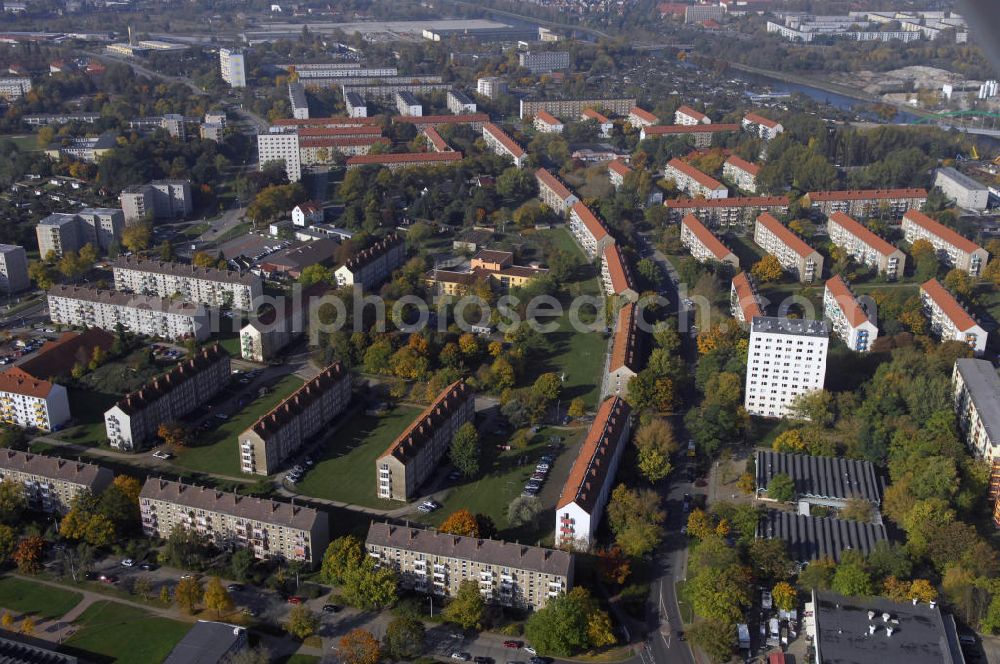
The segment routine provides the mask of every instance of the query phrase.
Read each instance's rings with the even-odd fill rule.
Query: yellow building
[[[440,293],[448,295],[462,295],[468,293],[478,281],[488,281],[492,287],[497,287],[501,291],[507,291],[513,287],[523,287],[532,279],[548,273],[546,268],[513,265],[513,253],[509,252],[483,249],[471,259],[468,270],[462,271],[440,270],[432,270],[427,273],[425,280],[428,286],[437,289]]]

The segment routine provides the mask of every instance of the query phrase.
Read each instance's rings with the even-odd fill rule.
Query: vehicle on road
[[[287,598],[287,604],[299,605],[303,603],[303,598],[296,596],[291,596]]]
[[[333,604],[324,604],[321,610],[325,613],[337,613],[341,610],[340,606]]]
[[[166,460],[170,459],[173,455],[169,452],[162,450],[158,450],[153,452],[152,456],[157,459]]]
[[[461,661],[471,661],[471,656],[469,653],[461,652],[453,652],[450,656],[451,659]]]
[[[259,611],[251,607],[245,607],[241,610],[243,614],[250,617],[256,617],[259,615]]]
[[[244,590],[244,586],[238,583],[234,583],[227,586],[227,591],[232,592],[236,592]]]
[[[133,567],[135,565],[135,561],[131,558],[127,558],[121,561],[121,566],[129,568]]]
[[[506,640],[503,644],[505,648],[519,649],[523,645],[522,642],[514,640]]]
[[[101,574],[98,578],[101,582],[109,585],[117,583],[118,577],[113,575]]]
[[[686,493],[683,497],[683,510],[688,513],[691,509],[692,499],[691,495]]]
[[[156,564],[149,562],[144,562],[139,565],[140,569],[144,571],[152,571],[158,568]]]
[[[228,420],[230,416],[224,413],[217,413],[216,412],[215,417],[221,420]]]
[[[523,648],[526,652],[532,655],[537,655],[537,651],[532,647],[524,644]]]
[[[450,638],[455,639],[464,639],[465,637],[463,633],[458,632],[454,632],[449,635]]]

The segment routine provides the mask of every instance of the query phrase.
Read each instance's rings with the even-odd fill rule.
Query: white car
[[[532,655],[537,655],[537,652],[533,647],[526,645],[522,647],[524,651]]]
[[[160,450],[156,450],[158,451],[153,452],[153,457],[158,459],[165,460],[172,458],[172,454],[166,451]]]
[[[454,652],[449,656],[454,660],[464,661],[468,661],[472,658],[468,653],[458,652]]]
[[[130,558],[125,559],[121,561],[121,566],[126,567],[132,567],[136,564],[134,560]]]

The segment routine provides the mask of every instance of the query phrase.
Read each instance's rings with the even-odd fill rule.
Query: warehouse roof
[[[788,544],[789,553],[793,561],[805,562],[828,558],[838,561],[845,550],[855,550],[867,556],[879,541],[887,540],[885,526],[828,517],[814,517],[775,510],[767,510],[758,525],[757,538],[780,539]]]
[[[873,464],[867,461],[841,458],[777,452],[763,449],[756,452],[756,486],[765,488],[775,474],[787,474],[794,482],[797,496],[845,500],[851,498],[862,498],[875,505],[880,505],[884,483],[876,473]]]

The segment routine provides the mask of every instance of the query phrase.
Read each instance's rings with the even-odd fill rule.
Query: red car
[[[504,648],[518,649],[522,647],[522,642],[513,640],[508,640],[503,642]]]
[[[291,596],[287,598],[287,603],[291,604],[298,605],[303,603],[303,599],[301,597],[295,596]]]

